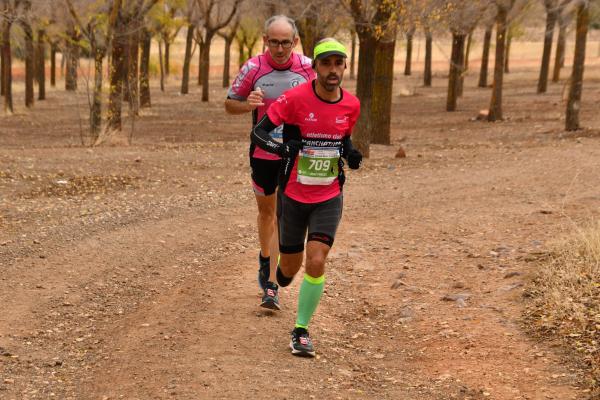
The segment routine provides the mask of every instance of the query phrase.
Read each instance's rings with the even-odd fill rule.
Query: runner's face
[[[331,55],[327,57],[316,61],[316,71],[319,84],[327,91],[332,92],[336,90],[341,84],[346,66],[346,61],[344,57],[337,55]]]
[[[263,36],[264,43],[274,60],[278,64],[285,64],[289,59],[294,48],[298,42],[298,38],[294,36],[293,28],[285,21],[276,21],[268,28],[267,35]]]

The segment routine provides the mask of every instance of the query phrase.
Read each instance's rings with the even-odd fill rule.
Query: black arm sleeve
[[[264,150],[268,152],[276,154],[282,156],[283,154],[284,146],[280,143],[273,141],[269,133],[274,129],[278,127],[270,120],[266,114],[265,114],[261,120],[255,125],[251,132],[251,139],[252,143]]]
[[[348,155],[350,151],[354,150],[353,146],[352,141],[350,136],[346,136],[343,140],[342,145],[342,154],[341,154],[343,158],[347,158]]]

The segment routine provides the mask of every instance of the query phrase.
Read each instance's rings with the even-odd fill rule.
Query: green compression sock
[[[324,288],[325,279],[324,275],[316,278],[312,277],[307,274],[304,274],[304,279],[301,285],[299,293],[297,317],[295,327],[298,327],[307,329],[309,323],[320,301]]]

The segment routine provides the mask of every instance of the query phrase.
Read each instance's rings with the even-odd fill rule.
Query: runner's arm
[[[227,113],[234,115],[238,115],[246,113],[252,111],[250,104],[246,101],[239,100],[228,98],[225,101],[225,109]]]
[[[352,169],[357,169],[360,167],[362,160],[362,154],[352,146],[351,136],[346,136],[343,141],[342,148],[342,157],[346,158],[348,162],[348,166]]]
[[[302,146],[301,142],[296,140],[290,140],[284,144],[274,141],[271,137],[269,133],[277,127],[269,118],[268,115],[265,114],[252,130],[251,135],[252,143],[264,150],[268,152],[276,154],[282,157],[291,157],[296,155]]]
[[[228,97],[225,101],[225,110],[230,114],[237,115],[242,114],[253,111],[257,108],[265,105],[263,101],[264,93],[261,88],[257,88],[256,90],[252,90],[246,99],[239,99]]]
[[[346,158],[350,151],[354,150],[353,144],[352,143],[351,136],[345,136],[342,143],[342,151],[341,156],[345,158]]]

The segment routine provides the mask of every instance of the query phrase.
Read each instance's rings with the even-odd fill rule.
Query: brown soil
[[[392,146],[373,145],[372,155],[361,170],[348,172],[343,221],[327,267],[326,293],[310,328],[319,356],[311,360],[291,357],[287,347],[294,318],[298,281],[281,291],[282,311],[274,313],[260,309],[256,277],[257,239],[255,229],[255,206],[248,175],[248,117],[227,117],[222,109],[223,90],[214,82],[210,104],[200,102],[198,88],[187,96],[178,96],[176,80],[163,95],[153,86],[153,107],[136,120],[133,144],[95,148],[81,147],[79,131],[85,130],[86,97],[49,89],[47,101],[37,102],[33,110],[0,117],[0,399],[242,399],[246,398],[327,399],[584,399],[588,397],[576,360],[557,347],[530,338],[522,324],[526,287],[538,264],[531,262],[553,240],[599,214],[600,158],[599,130],[600,68],[587,69],[581,120],[590,129],[574,134],[564,134],[563,84],[551,86],[548,95],[535,95],[536,70],[516,70],[506,78],[505,105],[506,121],[492,124],[470,120],[489,103],[490,89],[475,89],[476,74],[469,77],[457,113],[445,113],[445,81],[437,78],[434,89],[421,88],[419,78],[398,77],[395,92],[416,88],[414,96],[394,98]],[[407,159],[393,158],[400,144],[406,149]]]

